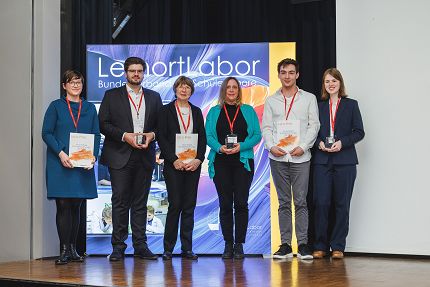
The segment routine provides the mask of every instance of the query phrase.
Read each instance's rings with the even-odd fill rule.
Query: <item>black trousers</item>
[[[147,248],[146,226],[147,218],[147,203],[152,177],[153,169],[148,166],[143,160],[140,151],[133,151],[127,164],[122,169],[116,169],[108,168],[111,176],[112,192],[112,221],[113,229],[111,242],[114,249],[117,248],[125,251],[127,246],[124,241],[128,238],[128,233],[129,213],[132,232],[133,249]]]
[[[314,205],[315,235],[314,250],[329,251],[329,248],[338,251],[344,251],[346,243],[346,239],[349,229],[349,220],[350,202],[352,197],[354,184],[357,172],[356,165],[336,165],[329,164],[325,165],[314,165],[314,172],[313,176],[314,186]],[[330,209],[334,209],[334,222],[330,222]],[[331,224],[333,228],[330,235],[329,228]]]
[[[249,161],[251,167],[251,171],[247,171],[239,160],[234,161],[229,163],[225,161],[219,161],[215,160],[214,164],[215,172],[214,181],[217,191],[219,199],[220,211],[219,217],[224,240],[228,242],[244,243],[246,238],[246,234],[248,223],[248,201],[249,193],[254,173],[254,162],[251,158]],[[233,220],[233,205],[234,207],[234,223]],[[233,234],[233,228],[234,230],[234,237]]]
[[[164,239],[164,250],[167,251],[172,252],[176,244],[180,219],[180,233],[181,247],[182,251],[192,251],[192,236],[194,225],[194,211],[196,206],[197,192],[201,169],[201,165],[196,171],[178,171],[170,163],[165,163],[163,173],[168,194],[169,205],[166,220]]]
[[[79,229],[80,217],[80,211],[81,205],[84,199],[80,198],[56,198],[56,205],[57,209],[56,216],[56,220],[57,230],[60,241],[60,245],[67,245],[72,244],[76,245],[77,238]]]

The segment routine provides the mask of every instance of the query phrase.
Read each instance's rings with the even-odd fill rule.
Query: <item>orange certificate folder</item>
[[[197,154],[197,152],[198,134],[176,134],[176,141],[175,152],[178,157],[182,162],[187,163],[196,158]]]
[[[74,133],[70,133],[69,152],[69,157],[74,167],[91,167],[93,163],[94,155],[93,156],[94,150],[94,134]]]

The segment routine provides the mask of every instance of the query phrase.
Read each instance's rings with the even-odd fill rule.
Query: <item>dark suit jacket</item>
[[[333,153],[324,152],[319,149],[318,148],[319,143],[325,140],[326,137],[330,136],[330,125],[329,104],[328,100],[319,103],[319,119],[321,124],[317,139],[314,145],[315,152],[313,158],[313,164],[327,164],[330,157],[332,164],[345,165],[353,165],[358,164],[358,160],[355,145],[359,141],[365,136],[362,119],[357,101],[355,100],[343,97],[341,100],[336,117],[335,130],[334,132],[336,140],[340,140],[342,144],[342,148],[339,152]]]
[[[124,86],[106,91],[99,110],[100,131],[105,137],[103,148],[100,161],[102,164],[115,169],[119,169],[125,166],[129,159],[133,148],[127,143],[122,141],[122,137],[125,131],[133,134],[134,130],[131,110],[126,87]],[[158,112],[162,105],[160,96],[157,92],[143,88],[145,105],[145,113],[144,132],[156,132]],[[155,142],[152,142],[148,148],[141,151],[144,162],[149,168],[154,166],[155,160]]]
[[[159,144],[161,151],[160,158],[164,158],[168,163],[173,164],[174,161],[178,159],[175,153],[175,146],[176,134],[180,132],[180,124],[178,120],[175,104],[175,101],[172,102],[162,107],[160,111],[158,120],[159,124],[158,134],[157,135]],[[190,103],[192,113],[193,127],[193,133],[198,134],[197,158],[202,162],[204,161],[206,148],[206,135],[202,113],[200,109]]]

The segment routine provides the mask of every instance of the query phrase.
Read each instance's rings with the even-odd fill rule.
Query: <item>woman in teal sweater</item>
[[[222,84],[217,105],[211,108],[206,119],[206,126],[207,144],[211,149],[208,157],[209,163],[209,175],[214,181],[218,193],[220,208],[220,222],[225,244],[225,248],[222,259],[243,259],[244,255],[243,246],[245,240],[248,221],[248,197],[254,173],[254,152],[253,147],[261,141],[261,133],[258,118],[252,106],[242,103],[242,93],[239,81],[233,77],[227,77]],[[233,235],[233,205],[234,207],[234,220],[235,226]]]

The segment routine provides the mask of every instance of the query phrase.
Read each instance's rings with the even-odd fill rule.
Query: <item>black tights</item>
[[[79,226],[80,218],[80,209],[83,199],[79,198],[57,198],[56,201],[57,210],[56,217],[56,221],[57,229],[61,245],[77,244],[76,243]]]

